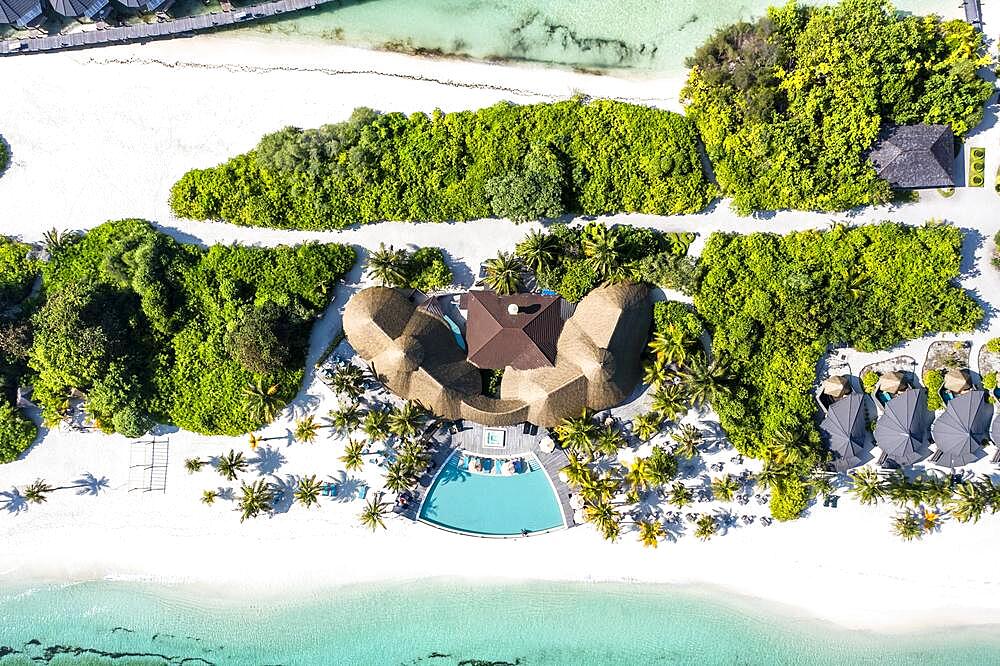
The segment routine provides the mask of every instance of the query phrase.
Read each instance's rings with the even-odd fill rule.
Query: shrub
[[[0,176],[4,173],[9,164],[10,155],[8,145],[2,136],[0,136]]]
[[[498,214],[520,220],[574,213],[593,215],[626,212],[669,214],[701,211],[717,193],[705,175],[699,154],[696,129],[684,116],[672,112],[607,100],[588,102],[574,100],[525,106],[502,103],[481,110],[450,113],[381,114],[360,108],[347,121],[310,130],[288,128],[264,137],[255,150],[214,168],[189,171],[171,188],[170,203],[176,215],[198,219],[221,219],[235,224],[304,229],[322,229],[387,220],[439,221],[476,219]]]
[[[923,375],[923,381],[928,393],[927,407],[931,411],[936,411],[945,407],[941,393],[944,383],[944,378],[945,372],[939,369],[937,370],[928,370]]]
[[[579,301],[599,284],[597,277],[588,263],[582,260],[578,260],[569,263],[566,267],[558,289],[559,294],[567,300],[574,303]]]
[[[442,289],[452,284],[454,280],[453,273],[446,263],[442,250],[436,247],[425,247],[417,250],[410,256],[405,269],[407,280],[406,286],[428,292]]]
[[[753,24],[741,22],[719,30],[687,61],[692,69],[682,95],[689,117],[697,124],[723,192],[732,196],[734,209],[742,213],[773,209],[836,210],[890,201],[889,183],[880,179],[866,155],[886,125],[923,123],[948,124],[959,137],[980,123],[993,86],[979,76],[978,69],[990,66],[982,34],[963,21],[900,14],[884,0],[845,0],[834,6],[815,7],[791,3],[772,9]]]
[[[241,434],[264,425],[265,413],[248,392],[249,385],[277,386],[276,401],[284,404],[294,396],[301,382],[310,322],[327,306],[336,283],[354,262],[354,251],[347,246],[308,244],[291,247],[264,248],[216,245],[206,250],[177,243],[139,219],[105,223],[87,233],[81,240],[56,251],[43,268],[45,303],[34,317],[36,331],[29,363],[38,376],[33,391],[47,418],[56,419],[72,388],[87,393],[87,407],[98,427],[137,438],[157,420],[204,434]]]
[[[664,331],[671,326],[676,326],[685,333],[685,337],[692,341],[698,341],[704,331],[704,323],[691,305],[677,301],[654,302],[653,312],[654,330]]]
[[[0,404],[0,463],[7,463],[15,460],[31,446],[37,436],[37,429],[34,423],[24,417],[14,405],[3,400]]]
[[[809,487],[800,478],[792,478],[773,487],[769,506],[772,517],[780,521],[787,521],[797,519],[807,507],[810,499]]]
[[[815,423],[816,406],[812,396],[818,361],[830,346],[848,345],[870,353],[937,330],[974,330],[984,314],[971,297],[952,283],[960,270],[962,235],[958,229],[941,225],[914,227],[886,223],[850,229],[838,226],[828,231],[805,231],[782,236],[767,234],[740,235],[716,233],[709,238],[700,259],[704,274],[693,303],[712,336],[714,355],[725,360],[735,380],[729,391],[720,393],[712,403],[731,441],[744,454],[761,457],[768,453],[767,444],[790,432],[799,435],[812,449],[792,471],[801,477],[826,457]],[[786,509],[795,503],[783,499],[781,506]],[[789,497],[802,497],[798,491],[789,491]]]
[[[861,378],[863,389],[865,393],[871,393],[876,387],[880,378],[879,374],[869,371],[864,374]]]
[[[997,379],[997,371],[991,371],[982,376],[982,383],[984,390],[991,391],[997,388],[998,384]]]
[[[988,352],[995,353],[1000,353],[1000,337],[996,337],[991,339],[986,342],[986,348]]]

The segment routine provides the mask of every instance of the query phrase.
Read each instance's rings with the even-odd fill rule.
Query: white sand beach
[[[182,469],[185,457],[218,455],[234,447],[261,461],[254,467],[276,475],[338,475],[343,439],[322,437],[314,445],[271,441],[264,454],[251,452],[245,438],[207,437],[172,431],[166,494],[128,493],[130,444],[122,437],[51,430],[22,460],[0,467],[0,493],[41,478],[65,486],[89,474],[108,483],[96,496],[58,491],[45,504],[0,515],[0,584],[36,579],[62,581],[109,578],[195,583],[237,596],[303,594],[341,583],[442,576],[679,583],[735,592],[852,628],[895,631],[930,626],[1000,623],[1000,581],[990,559],[1000,548],[1000,516],[989,516],[974,526],[948,521],[941,532],[909,544],[890,534],[891,507],[863,507],[844,495],[836,509],[817,506],[796,523],[738,527],[703,544],[689,535],[653,550],[642,547],[631,533],[612,545],[588,526],[522,539],[488,539],[459,536],[394,517],[385,531],[373,534],[357,522],[362,502],[324,499],[317,510],[299,507],[241,525],[229,501],[206,507],[199,501],[202,490],[230,485],[209,469],[191,476]],[[0,105],[0,131],[12,147],[12,165],[0,180],[0,233],[37,241],[47,228],[86,229],[113,218],[143,217],[185,242],[275,245],[313,239],[376,247],[380,242],[441,246],[449,253],[465,286],[482,260],[515,243],[530,227],[497,220],[462,224],[380,224],[339,232],[287,232],[173,219],[166,202],[170,186],[187,168],[212,165],[253,146],[262,134],[288,125],[313,126],[345,118],[355,106],[404,111],[476,108],[503,100],[525,103],[585,94],[678,109],[679,79],[630,80],[534,68],[418,58],[329,46],[214,35],[172,42],[0,60],[5,99]],[[970,336],[974,349],[1000,333],[1000,274],[988,265],[999,226],[997,193],[988,187],[961,189],[950,199],[928,191],[917,204],[838,215],[782,212],[769,219],[740,218],[723,202],[704,214],[668,218],[620,216],[629,223],[700,233],[692,251],[698,252],[709,232],[823,228],[836,219],[858,224],[886,219],[918,224],[935,217],[966,229],[968,255],[961,283],[989,307],[987,326]],[[280,437],[304,410],[323,415],[337,402],[310,371],[299,398],[263,434]],[[361,276],[356,268],[314,333],[310,362],[323,350]],[[987,174],[1000,167],[995,104],[970,144],[989,146]],[[855,372],[872,359],[898,355],[895,350],[877,355],[847,354]],[[931,337],[902,349],[922,361]],[[356,476],[379,488],[379,476],[371,466]],[[708,457],[728,461],[729,450]]]

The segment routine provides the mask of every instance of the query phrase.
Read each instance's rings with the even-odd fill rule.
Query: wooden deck
[[[500,428],[489,428],[505,431],[504,447],[500,448],[484,447],[485,438],[484,436],[485,426],[466,421],[463,428],[460,432],[451,435],[451,442],[454,447],[462,449],[476,455],[501,457],[522,455],[537,450],[538,442],[548,434],[544,428],[539,428],[536,435],[525,434],[523,424]]]
[[[966,18],[966,21],[972,25],[975,28],[982,31],[983,25],[980,0],[963,0],[963,4]]]
[[[568,464],[568,460],[564,450],[556,448],[552,453],[546,453],[539,451],[535,452],[544,469],[548,475],[556,491],[564,516],[567,529],[577,524],[574,519],[574,512],[569,503],[569,489],[559,476],[559,471]]]
[[[227,11],[176,18],[165,18],[155,23],[147,23],[49,36],[6,40],[0,41],[0,56],[26,55],[35,53],[87,48],[111,44],[119,44],[187,36],[199,32],[239,26],[270,18],[317,7],[337,0],[274,0],[268,2]]]

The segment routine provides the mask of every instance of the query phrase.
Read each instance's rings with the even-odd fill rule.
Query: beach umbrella
[[[866,428],[863,407],[863,396],[859,394],[850,394],[831,405],[820,426],[821,435],[826,445],[833,453],[833,464],[836,471],[843,472],[861,463],[860,454],[864,448]]]
[[[992,406],[985,402],[985,391],[969,391],[952,399],[948,403],[944,413],[932,424],[932,434],[938,452],[931,460],[937,464],[946,467],[959,467],[973,462],[981,450],[981,443],[986,437],[992,416]]]
[[[545,436],[540,440],[539,444],[539,448],[542,452],[549,453],[553,452],[555,448],[555,443],[553,439],[549,436]]]
[[[878,385],[881,390],[885,392],[893,395],[906,388],[906,382],[902,373],[895,371],[889,371],[881,375]]]
[[[902,392],[887,403],[883,415],[879,420],[874,432],[875,441],[888,458],[901,465],[911,465],[924,457],[918,452],[923,449],[927,438],[928,424],[927,395],[926,390],[921,388]]]
[[[839,398],[850,393],[850,383],[847,377],[839,375],[829,377],[822,382],[822,393],[833,398]]]
[[[953,393],[957,394],[971,388],[967,374],[964,370],[956,369],[949,369],[945,375],[944,380],[944,385],[945,389]]]
[[[583,509],[585,502],[581,495],[575,494],[570,497],[569,502],[571,508],[575,510]]]

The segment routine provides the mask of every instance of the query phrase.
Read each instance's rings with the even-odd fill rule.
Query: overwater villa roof
[[[833,452],[833,468],[839,472],[844,472],[860,464],[860,458],[865,442],[866,426],[863,407],[863,395],[859,393],[852,393],[832,404],[829,409],[820,426],[821,435],[826,445]]]
[[[971,463],[976,459],[981,449],[982,440],[986,437],[992,414],[992,407],[986,403],[984,391],[970,391],[957,396],[948,402],[945,412],[935,420],[931,428],[934,441],[939,452],[934,457],[934,462],[945,467],[957,467]]]
[[[438,415],[450,419],[462,418],[489,426],[507,426],[526,421],[547,427],[555,426],[565,418],[578,415],[585,408],[601,410],[619,403],[627,397],[640,378],[640,358],[651,321],[652,309],[646,286],[623,284],[595,289],[580,302],[574,314],[561,325],[552,365],[522,370],[508,366],[502,379],[499,399],[483,396],[480,369],[468,360],[444,320],[417,306],[394,288],[374,287],[359,291],[345,306],[343,325],[348,340],[360,356],[371,362],[386,385],[399,396],[419,401]]]
[[[467,339],[469,361],[480,368],[498,369],[509,366],[519,370],[526,370],[555,365],[557,343],[563,327],[559,297],[528,293],[502,296],[490,291],[469,291],[467,301]]]
[[[26,27],[35,23],[42,18],[42,10],[40,0],[0,0],[0,24],[5,24],[14,25],[21,28]]]
[[[927,438],[929,415],[927,408],[927,391],[921,388],[903,391],[887,403],[883,414],[877,423],[874,433],[875,441],[888,458],[901,465],[911,465],[923,457],[920,452],[924,448]]]
[[[78,18],[82,17],[93,18],[102,12],[109,5],[109,0],[48,0],[54,11],[65,17],[74,18]]]
[[[889,182],[892,187],[907,188],[950,187],[954,185],[953,166],[955,161],[953,132],[947,125],[918,124],[892,127],[885,131],[869,155],[869,159],[874,166],[879,176]]]

